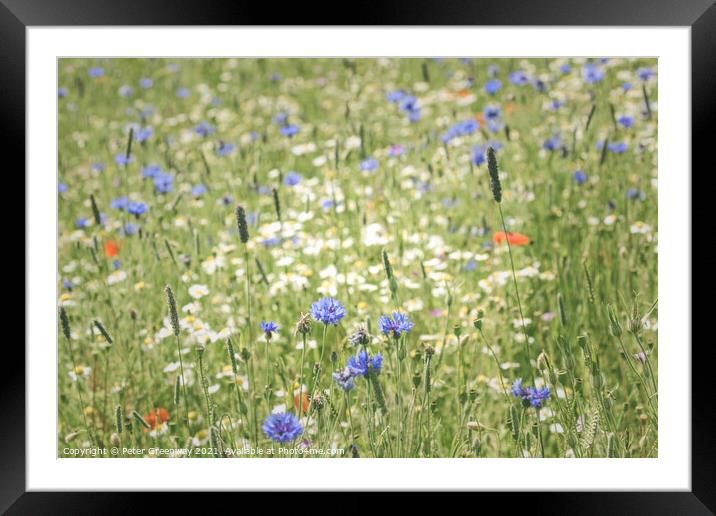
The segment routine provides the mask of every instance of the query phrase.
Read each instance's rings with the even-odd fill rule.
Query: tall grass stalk
[[[488,172],[489,172],[493,197],[497,204],[501,223],[507,245],[514,288],[520,316],[521,327],[524,340],[524,349],[525,357],[530,378],[533,384],[535,379],[530,356],[528,335],[527,335],[522,305],[519,292],[513,255],[508,230],[501,205],[502,198],[501,189],[501,185],[498,168],[495,156],[495,150],[490,146],[487,151]]]
[[[189,422],[188,411],[188,397],[186,385],[186,380],[180,338],[181,328],[180,328],[176,302],[173,291],[169,285],[164,288],[166,297],[170,321],[174,336],[179,358],[182,389],[184,400],[184,425],[188,426]]]

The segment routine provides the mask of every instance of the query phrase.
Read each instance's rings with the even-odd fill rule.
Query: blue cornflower
[[[475,270],[477,267],[477,263],[475,260],[471,259],[463,266],[463,271],[467,272],[471,272]]]
[[[137,142],[141,143],[148,140],[153,134],[153,127],[143,127],[145,128],[140,128],[136,130],[135,134],[135,138]]]
[[[272,247],[280,244],[281,243],[281,239],[277,237],[273,237],[269,238],[262,241],[262,244],[266,247]]]
[[[102,163],[96,162],[98,163],[93,163],[91,166],[92,170],[96,172],[100,172],[104,171],[105,167],[104,163]]]
[[[128,159],[126,155],[127,154],[122,153],[115,155],[115,163],[118,165],[125,166],[132,162],[135,158],[131,155]]]
[[[67,279],[63,279],[63,288],[67,289],[68,290],[72,290],[74,287],[74,285],[72,281]]]
[[[547,87],[546,83],[540,79],[535,79],[531,81],[531,83],[535,89],[539,92],[545,92],[547,88]]]
[[[327,325],[331,324],[336,325],[345,315],[345,310],[342,304],[332,297],[324,297],[315,302],[311,306],[311,313],[314,319]]]
[[[300,128],[299,126],[292,124],[287,124],[289,125],[285,125],[280,128],[280,132],[281,134],[290,138],[297,134],[299,132]]]
[[[544,141],[543,144],[543,148],[546,150],[552,151],[556,150],[560,147],[561,143],[561,138],[557,135],[556,135],[551,138]]]
[[[587,181],[587,177],[586,173],[580,170],[574,171],[573,178],[576,183],[581,185]]]
[[[596,65],[591,63],[588,63],[583,66],[582,71],[582,76],[584,81],[589,84],[594,84],[601,81],[605,77],[605,72],[601,68]]]
[[[279,112],[278,114],[273,117],[272,122],[277,125],[283,125],[286,121],[288,117],[288,115],[287,114],[283,112]]]
[[[132,201],[127,204],[126,209],[128,213],[138,216],[146,212],[148,208],[144,202]]]
[[[502,88],[502,83],[500,80],[496,79],[491,79],[486,82],[486,83],[484,87],[485,91],[489,94],[492,95],[494,94]]]
[[[560,66],[560,72],[564,74],[566,74],[570,72],[571,70],[571,64],[567,63],[565,63]]]
[[[489,140],[485,146],[484,145],[485,151],[488,147],[492,147],[495,152],[499,151],[503,146],[503,144],[498,140]]]
[[[88,219],[83,217],[81,217],[76,219],[75,224],[77,228],[84,228],[88,226],[89,224]]]
[[[634,118],[630,116],[622,116],[617,119],[617,120],[619,124],[626,128],[631,128],[634,124]]]
[[[194,129],[197,134],[203,137],[207,137],[216,130],[205,121],[200,122]]]
[[[545,387],[538,389],[534,387],[523,387],[522,380],[517,378],[512,385],[511,390],[512,395],[521,399],[524,406],[528,407],[541,408],[548,399],[550,394],[549,388]]]
[[[418,99],[413,96],[409,95],[403,97],[399,102],[399,106],[401,110],[406,111],[410,111],[419,110]]]
[[[154,178],[161,174],[162,170],[160,166],[155,164],[151,164],[142,168],[142,174],[144,178]]]
[[[104,71],[102,67],[93,67],[88,70],[88,75],[91,77],[99,77],[103,75]]]
[[[454,126],[449,127],[447,132],[442,135],[442,141],[446,143],[453,139],[457,137],[476,132],[480,128],[479,123],[473,119],[469,119],[453,125]]]
[[[620,154],[626,152],[628,149],[628,144],[624,142],[616,142],[612,143],[608,143],[608,149],[610,152]]]
[[[112,262],[112,266],[114,270],[121,268],[121,261],[117,259]]]
[[[127,208],[128,202],[129,202],[127,197],[126,196],[122,196],[114,199],[111,201],[110,206],[111,208],[116,209],[123,210]]]
[[[399,108],[407,115],[410,122],[416,122],[420,120],[421,116],[421,110],[417,98],[402,91],[398,92],[394,92],[388,95],[388,101],[399,104]]]
[[[173,175],[166,173],[158,173],[153,178],[156,191],[159,193],[164,194],[169,193],[173,191]]]
[[[500,131],[502,129],[503,125],[498,119],[490,119],[486,121],[487,127],[491,132],[496,133]]]
[[[139,83],[141,88],[146,89],[150,89],[153,85],[153,80],[149,78],[142,78]]]
[[[628,82],[624,82],[622,85],[622,88],[624,92],[631,90],[632,86],[632,84]]]
[[[486,106],[483,111],[483,114],[486,119],[494,119],[499,117],[501,112],[499,107],[497,106]]]
[[[524,391],[522,385],[522,379],[518,377],[513,383],[511,387],[511,392],[513,396],[520,397],[522,396]]]
[[[351,390],[355,385],[355,376],[350,369],[347,367],[342,370],[342,371],[332,374],[332,376],[337,385],[346,392]]]
[[[135,224],[131,223],[126,223],[124,226],[124,233],[127,235],[132,235],[137,233],[139,229],[139,226]]]
[[[278,413],[267,416],[263,423],[262,428],[265,435],[272,440],[278,442],[289,442],[294,440],[302,434],[303,428],[298,418],[293,413]]]
[[[421,116],[421,112],[420,108],[416,108],[405,112],[408,114],[408,120],[411,122],[417,122],[420,120]]]
[[[265,335],[268,341],[270,340],[275,332],[277,332],[279,328],[278,324],[272,321],[261,321],[260,326]]]
[[[131,86],[127,85],[124,85],[119,88],[118,93],[121,97],[128,98],[132,96],[134,92],[134,90]]]
[[[371,357],[366,351],[359,351],[357,355],[349,357],[347,361],[346,368],[355,376],[367,376],[372,370],[376,374],[380,373],[382,366],[383,358],[382,354],[378,353]]]
[[[638,190],[634,188],[630,188],[629,190],[628,188],[626,195],[628,199],[633,200],[644,200],[646,196],[645,196],[644,192]]]
[[[406,93],[402,90],[395,90],[397,91],[389,92],[386,96],[387,100],[392,103],[396,103],[403,99],[406,95]]]
[[[192,188],[191,193],[194,197],[199,197],[205,193],[207,192],[207,187],[203,184],[200,184],[196,185]]]
[[[68,187],[66,183],[64,183],[60,182],[58,185],[58,193],[64,193],[67,191]]]
[[[294,186],[300,183],[302,176],[298,173],[294,171],[289,171],[284,178],[284,184],[288,186]]]
[[[63,98],[67,96],[68,95],[68,91],[67,89],[63,87],[59,87],[58,90],[58,96],[59,98]]]
[[[175,93],[177,98],[184,98],[188,97],[190,93],[188,89],[183,87],[182,88],[178,88]]]
[[[647,81],[655,75],[655,73],[652,69],[648,68],[639,68],[636,73],[637,77],[641,80],[643,81]]]
[[[513,84],[520,86],[527,84],[529,80],[526,74],[521,70],[516,70],[518,71],[511,72],[508,76],[509,81]]]
[[[232,205],[233,203],[233,198],[231,195],[227,194],[222,197],[221,202],[226,206]]]
[[[407,315],[397,311],[392,311],[392,317],[384,314],[380,317],[378,322],[380,330],[386,335],[391,336],[397,340],[403,333],[408,333],[412,328],[414,324],[408,317]]]
[[[379,161],[373,158],[368,158],[370,159],[363,160],[360,164],[360,170],[365,171],[371,171],[376,170],[379,166]]]
[[[236,147],[234,144],[220,141],[216,150],[216,154],[223,157],[233,153]]]
[[[541,408],[544,403],[549,399],[550,391],[548,387],[544,387],[540,389],[534,388],[530,389],[530,393],[529,402],[531,406],[537,408]]]

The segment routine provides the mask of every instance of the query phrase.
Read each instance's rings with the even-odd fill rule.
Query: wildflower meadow
[[[655,59],[590,58],[490,59],[250,59],[59,59],[58,64],[58,457],[372,458],[653,457],[658,456],[657,249],[657,64]]]

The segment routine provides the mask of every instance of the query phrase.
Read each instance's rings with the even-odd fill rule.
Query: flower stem
[[[517,283],[515,267],[508,232],[500,202],[498,204],[498,208],[500,216],[502,227],[505,234],[505,240],[507,244],[513,280],[520,317],[522,331],[524,339],[525,357],[526,358],[529,372],[532,383],[534,384],[534,374],[531,363],[528,338],[526,331],[522,306]]]
[[[175,340],[179,357],[182,388],[184,400],[184,411],[185,415],[184,424],[188,426],[188,397],[187,395],[185,377],[183,363],[182,352],[180,344],[179,337],[175,335]]]
[[[299,420],[301,419],[303,411],[303,385],[304,363],[305,351],[307,346],[306,339],[306,334],[303,332],[302,337],[303,344],[301,354],[301,360],[299,380]]]

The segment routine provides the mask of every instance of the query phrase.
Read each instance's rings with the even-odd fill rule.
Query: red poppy
[[[149,412],[148,414],[144,415],[144,419],[147,424],[149,424],[153,430],[159,422],[159,424],[169,421],[169,412],[164,408],[160,407],[156,409]]]
[[[502,232],[498,232],[493,235],[492,240],[494,244],[498,245],[503,243],[506,239],[511,245],[521,246],[526,245],[530,243],[530,239],[525,235],[519,233],[509,232],[508,233]]]
[[[107,240],[104,245],[104,252],[107,257],[114,257],[118,255],[120,247],[119,243],[113,240]]]

